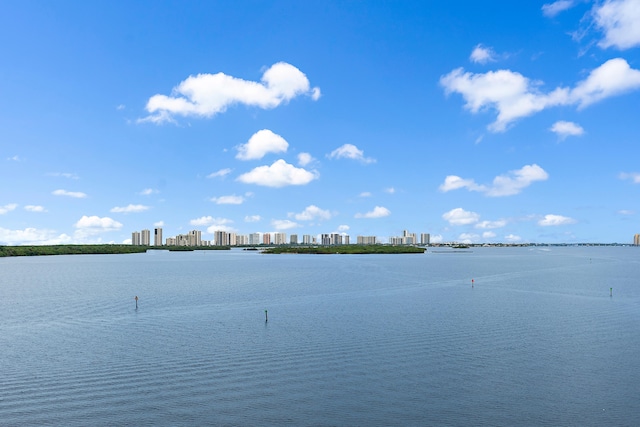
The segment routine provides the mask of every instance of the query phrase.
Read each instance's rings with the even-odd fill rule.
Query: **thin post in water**
[[[268,322],[268,313],[266,309],[265,312],[265,322]]]
[[[612,286],[610,289],[610,297],[612,297]]]
[[[135,301],[136,309],[138,309],[138,297],[137,295],[134,297]]]

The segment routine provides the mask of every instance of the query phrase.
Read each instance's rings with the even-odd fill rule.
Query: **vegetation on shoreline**
[[[191,247],[176,246],[172,247],[166,246],[138,246],[122,244],[95,244],[91,245],[51,245],[19,246],[0,246],[0,257],[27,256],[62,255],[95,254],[120,254],[143,253],[149,250],[188,251],[199,250],[229,250],[229,246],[213,246]]]
[[[425,253],[425,248],[410,246],[371,245],[333,245],[331,246],[281,246],[265,249],[262,253],[269,254],[357,254],[394,254]]]

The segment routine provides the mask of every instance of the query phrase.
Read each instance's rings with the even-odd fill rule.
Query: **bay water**
[[[116,425],[327,426],[517,426],[640,426],[640,247],[525,247],[521,248],[475,248],[459,252],[445,250],[409,255],[269,255],[243,250],[179,252],[151,251],[145,254],[0,258],[0,426],[112,426]]]

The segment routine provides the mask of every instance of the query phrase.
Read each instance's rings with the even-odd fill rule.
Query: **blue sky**
[[[217,229],[241,234],[279,232],[314,235],[333,232],[389,238],[407,231],[430,234],[435,242],[632,242],[632,235],[640,232],[640,2],[633,0],[529,2],[501,1],[389,1],[363,2],[325,1],[137,1],[3,1],[0,30],[0,244],[29,244],[130,242],[131,232],[162,225],[165,238],[197,228],[210,240]]]

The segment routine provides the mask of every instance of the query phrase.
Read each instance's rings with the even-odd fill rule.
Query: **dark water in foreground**
[[[243,251],[39,257],[0,259],[0,426],[25,425],[261,425],[439,425],[512,426],[519,425],[634,426],[640,424],[640,249],[628,247],[604,248],[481,248],[469,253],[431,253],[423,255],[265,255]],[[139,295],[139,309],[135,309],[134,295]]]

